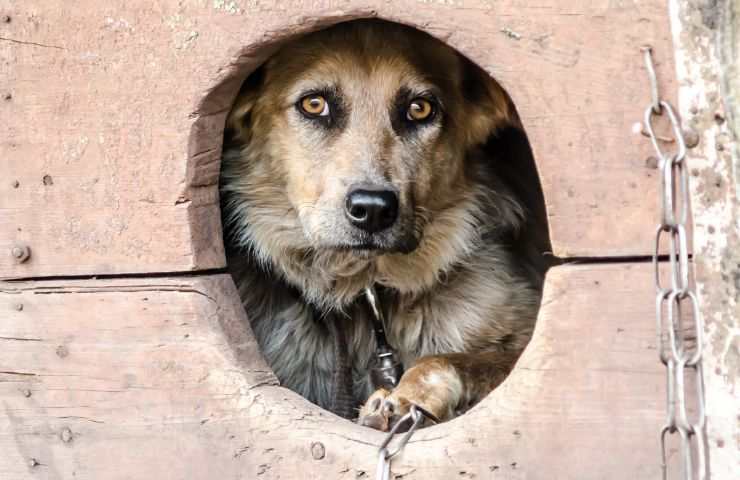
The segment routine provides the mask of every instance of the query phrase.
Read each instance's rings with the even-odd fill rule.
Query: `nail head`
[[[686,148],[694,148],[699,144],[700,138],[697,132],[692,129],[688,129],[683,132]]]
[[[12,257],[16,260],[17,263],[22,263],[26,261],[30,256],[30,248],[25,245],[16,245],[12,247],[11,252]]]

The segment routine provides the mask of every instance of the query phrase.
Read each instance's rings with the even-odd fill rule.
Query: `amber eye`
[[[323,96],[314,94],[302,98],[299,103],[301,111],[307,115],[313,117],[325,116],[329,115],[329,104]]]
[[[423,98],[416,98],[410,102],[407,112],[407,119],[411,121],[423,121],[431,119],[434,112],[434,108],[431,102]]]

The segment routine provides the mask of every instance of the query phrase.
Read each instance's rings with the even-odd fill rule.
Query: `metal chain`
[[[660,435],[662,479],[667,480],[668,474],[666,445],[668,436],[678,433],[680,438],[684,480],[706,479],[705,432],[705,415],[702,366],[703,322],[698,305],[698,300],[689,282],[689,257],[686,230],[689,205],[688,170],[686,163],[686,145],[678,118],[668,102],[660,99],[657,81],[650,47],[643,47],[643,51],[651,89],[651,102],[645,111],[644,120],[645,128],[659,159],[661,208],[660,224],[656,230],[653,263],[656,294],[656,310],[659,357],[666,369],[667,389],[666,406],[667,418]],[[665,113],[671,124],[676,151],[669,153],[662,150],[653,127],[653,120]],[[668,245],[668,258],[670,285],[664,285],[661,280],[661,266],[666,264],[659,261],[662,240],[665,235]],[[686,376],[694,373],[696,411],[691,419],[687,407]]]
[[[421,424],[425,417],[429,418],[434,421],[437,421],[424,410],[412,404],[408,413],[401,418],[391,429],[379,447],[378,453],[379,457],[376,475],[377,480],[390,480],[390,468],[392,458],[398,455],[409,441],[411,437]],[[398,445],[394,449],[390,450],[388,446],[401,426],[407,423],[411,419],[412,424],[399,441]]]

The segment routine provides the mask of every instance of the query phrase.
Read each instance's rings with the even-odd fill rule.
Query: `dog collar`
[[[388,342],[386,334],[386,324],[376,287],[373,285],[366,288],[364,293],[369,307],[372,321],[372,327],[376,340],[376,345],[375,356],[369,370],[370,380],[374,389],[384,388],[391,390],[398,384],[403,373],[403,365],[398,360],[395,352]]]

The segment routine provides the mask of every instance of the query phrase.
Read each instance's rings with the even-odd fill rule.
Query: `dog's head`
[[[425,33],[400,25],[374,20],[345,23],[308,35],[286,45],[247,80],[226,122],[233,139],[242,146],[237,163],[229,171],[231,190],[241,192],[246,205],[234,205],[246,223],[257,227],[246,233],[259,250],[270,244],[271,254],[283,254],[301,250],[347,252],[366,258],[384,254],[407,254],[419,248],[428,226],[440,213],[469,198],[473,189],[468,154],[499,128],[515,123],[515,114],[507,95],[491,78],[452,49]]]

